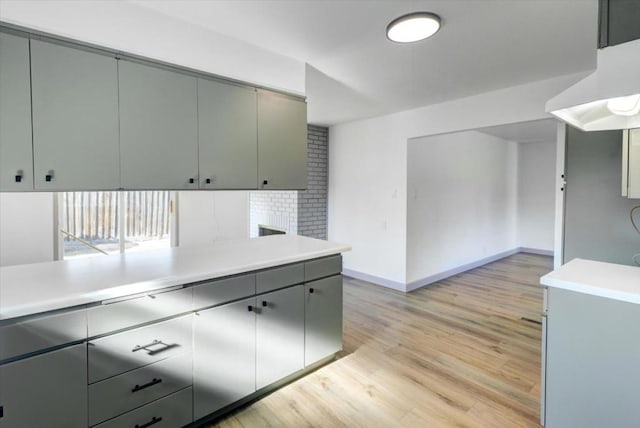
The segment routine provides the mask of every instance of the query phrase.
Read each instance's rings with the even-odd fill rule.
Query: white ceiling
[[[223,34],[308,63],[306,83],[310,123],[329,124],[404,110],[561,75],[579,72],[595,68],[597,25],[597,0],[429,0],[415,1],[393,0],[382,1],[364,0],[243,0],[129,0],[140,6],[212,31]],[[385,27],[392,19],[412,11],[430,11],[442,16],[443,28],[433,38],[410,45],[395,44],[386,39]]]
[[[554,119],[545,119],[533,121],[482,128],[476,130],[496,137],[506,140],[522,143],[551,142],[556,140],[558,120]]]

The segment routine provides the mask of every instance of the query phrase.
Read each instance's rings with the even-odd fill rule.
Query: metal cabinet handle
[[[45,181],[47,182],[51,182],[53,179],[54,175],[52,170],[50,170],[45,176]]]
[[[22,182],[23,175],[23,171],[22,170],[18,170],[16,173],[15,178],[15,182],[18,183]]]
[[[252,312],[254,309],[252,305],[249,305],[247,309],[248,309],[249,312]]]
[[[189,183],[191,184],[195,183],[195,179],[193,178],[189,178]]]
[[[262,306],[264,307],[267,307],[268,306],[268,302],[263,300],[262,302]]]
[[[158,384],[162,382],[162,378],[153,378],[151,381],[145,384],[141,385],[136,384],[132,389],[131,392],[134,393],[145,389]]]
[[[312,294],[313,294],[315,290],[313,289],[315,288],[309,288],[309,293]]]
[[[162,421],[164,419],[161,417],[156,417],[154,416],[150,421],[142,425],[136,424],[134,428],[147,428],[158,423]]]
[[[264,186],[267,186],[269,184],[269,180],[268,179],[264,179],[262,182],[263,187]]]
[[[181,345],[175,344],[167,344],[162,341],[158,340],[154,340],[148,344],[143,346],[137,345],[133,348],[131,352],[136,352],[142,350],[146,351],[148,355],[152,356],[168,350],[179,346]],[[156,349],[150,349],[153,347],[159,347]]]
[[[206,178],[205,181],[206,184],[211,184],[211,180],[212,182],[211,178]]]

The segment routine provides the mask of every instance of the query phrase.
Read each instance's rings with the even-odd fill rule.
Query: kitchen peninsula
[[[640,268],[636,267],[579,259],[574,259],[558,269],[542,277],[540,283],[548,287],[545,291],[545,314],[543,318],[542,387],[542,423],[546,428],[579,427],[626,427],[637,426],[640,419],[640,409],[637,404],[637,387],[640,382],[640,341],[636,335],[637,327],[640,323]]]
[[[259,238],[216,243],[212,245],[0,268],[0,427],[42,426],[87,427],[145,426],[171,427],[202,423],[268,391],[330,360],[342,345],[342,254],[351,247],[298,236],[277,235]]]

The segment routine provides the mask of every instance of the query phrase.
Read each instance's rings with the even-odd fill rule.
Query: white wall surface
[[[217,191],[215,192],[179,192],[178,211],[178,245],[182,247],[187,246],[207,245],[215,241],[242,239],[249,237],[249,196],[247,191]]]
[[[507,141],[475,131],[467,131],[410,140],[408,148],[408,195],[407,282],[411,284],[433,277],[456,268],[512,250],[516,247],[517,195],[517,143]]]
[[[344,266],[350,273],[367,275],[368,279],[383,285],[402,287],[407,281],[406,241],[407,237],[407,141],[411,138],[447,133],[483,127],[548,118],[544,105],[547,100],[584,76],[582,73],[522,85],[385,116],[337,125],[330,128],[329,149],[329,215],[328,220],[329,240],[351,244],[354,249],[344,256]]]
[[[54,199],[54,193],[0,193],[0,266],[4,266],[52,261],[54,257],[54,227],[53,223]]]
[[[10,23],[102,46],[152,58],[256,84],[301,94],[305,94],[305,64],[299,61],[179,20],[126,1],[116,0],[84,1],[72,0],[0,0],[0,20]]]
[[[556,155],[556,141],[549,142],[523,143],[518,144],[518,245],[523,248],[546,251],[554,251],[555,186]]]

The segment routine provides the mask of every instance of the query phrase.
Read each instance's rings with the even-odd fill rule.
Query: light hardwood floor
[[[521,253],[439,282],[407,294],[393,291],[362,281],[344,278],[344,350],[336,361],[234,413],[212,426],[233,427],[538,427],[539,414],[541,326],[524,318],[540,321],[543,293],[538,285],[539,277],[552,270],[552,258]]]

